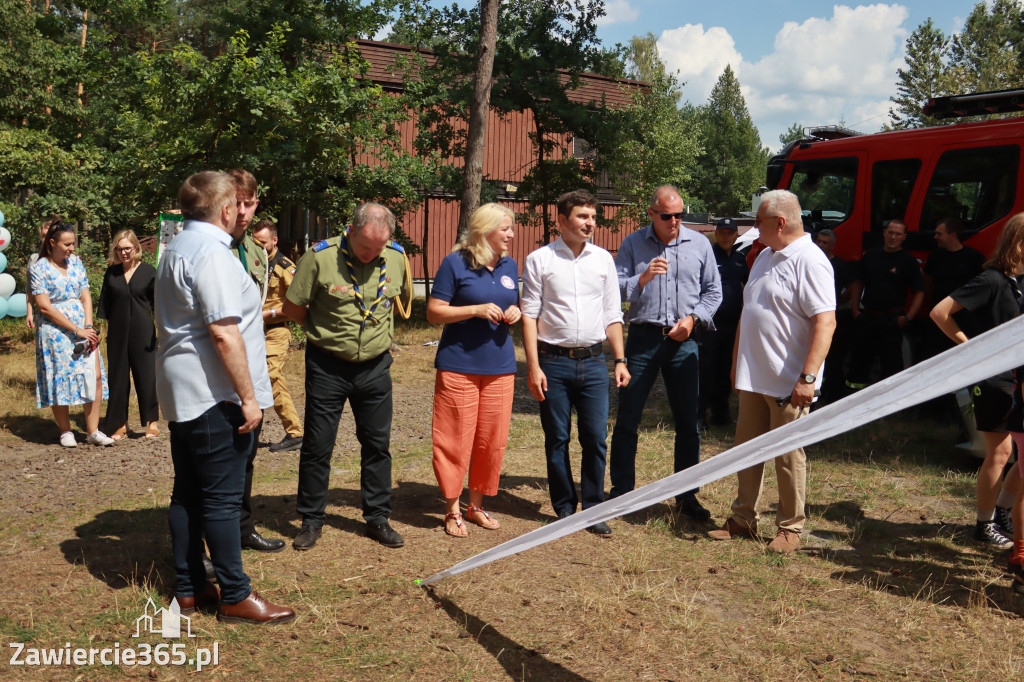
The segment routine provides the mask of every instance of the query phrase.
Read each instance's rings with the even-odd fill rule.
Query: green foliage
[[[923,115],[921,111],[929,98],[949,95],[1019,87],[1024,75],[1024,11],[1015,0],[996,0],[992,3],[980,2],[974,6],[961,32],[948,37],[928,19],[916,28],[906,42],[906,68],[898,69],[897,94],[890,99],[895,106],[890,109],[890,126],[897,129],[946,124],[986,118],[996,118],[1006,115],[940,120]]]
[[[691,187],[693,193],[702,199],[708,210],[718,215],[733,215],[749,207],[751,194],[763,183],[769,151],[762,146],[758,132],[751,119],[741,92],[739,82],[731,68],[727,66],[714,87],[707,104],[698,108],[697,116],[703,132],[704,145],[697,162]]]
[[[799,122],[795,122],[783,133],[779,135],[779,141],[783,146],[791,142],[802,139],[804,136],[803,127]]]

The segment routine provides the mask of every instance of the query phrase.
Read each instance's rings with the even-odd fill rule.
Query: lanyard
[[[348,230],[342,235],[341,250],[352,283],[354,294],[362,316],[361,329],[365,327],[367,321],[372,315],[383,298],[386,280],[386,260],[382,255],[378,259],[380,272],[376,296],[371,305],[367,307],[364,296],[358,284],[354,268],[352,256],[348,246]],[[372,318],[374,324],[378,324],[376,318]]]

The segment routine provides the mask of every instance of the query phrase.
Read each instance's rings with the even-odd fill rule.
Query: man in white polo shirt
[[[822,369],[835,327],[835,295],[833,270],[827,258],[803,229],[798,198],[786,190],[773,190],[762,195],[755,224],[760,229],[760,241],[767,247],[756,257],[744,294],[744,303],[734,355],[734,385],[739,395],[739,414],[735,441],[737,445],[806,415],[820,390]],[[798,548],[805,518],[806,460],[802,447],[775,458],[779,495],[776,536],[767,547],[772,552],[788,553]],[[725,527],[708,533],[713,539],[727,540],[734,536],[758,538],[758,503],[762,491],[763,463],[738,472],[738,493]]]
[[[601,345],[607,337],[615,360],[616,386],[627,386],[630,377],[624,356],[621,303],[616,270],[611,254],[589,242],[596,228],[596,197],[582,189],[562,194],[557,204],[560,239],[530,253],[525,261],[521,302],[524,347],[527,360],[529,390],[540,403],[551,501],[555,514],[561,519],[576,512],[578,498],[573,480],[568,449],[573,405],[578,415],[578,436],[582,451],[580,488],[583,510],[603,502],[609,402],[609,376]],[[611,536],[611,529],[603,521],[587,529],[601,537]]]

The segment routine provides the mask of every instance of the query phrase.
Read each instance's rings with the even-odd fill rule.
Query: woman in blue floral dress
[[[36,341],[37,359],[37,407],[51,407],[56,422],[61,431],[60,442],[63,447],[74,447],[78,444],[71,429],[69,405],[83,404],[87,434],[87,443],[95,445],[112,445],[114,441],[98,430],[101,409],[100,400],[107,398],[107,384],[101,356],[97,351],[98,337],[92,326],[93,314],[90,289],[83,263],[74,253],[76,239],[73,227],[66,223],[58,223],[51,226],[40,250],[40,257],[30,268],[30,289],[39,312]]]

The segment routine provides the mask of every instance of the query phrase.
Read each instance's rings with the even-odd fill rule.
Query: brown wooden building
[[[514,112],[502,117],[492,110],[488,117],[483,170],[484,180],[498,185],[498,199],[518,213],[529,210],[527,203],[516,198],[517,186],[536,163],[530,135],[535,129],[531,112]],[[402,228],[415,244],[423,245],[424,228],[429,229],[426,252],[410,258],[415,279],[432,277],[441,259],[450,252],[457,238],[459,202],[454,196],[428,196],[419,209],[405,215],[401,221]],[[632,92],[646,85],[636,81],[616,79],[592,74],[583,74],[579,87],[568,94],[572,100],[597,106],[624,107],[631,103]],[[367,77],[390,93],[403,90],[402,74],[394,67],[396,59],[413,51],[411,47],[361,39],[357,44],[363,56],[371,66]],[[311,242],[336,234],[336,227],[299,207],[295,207],[281,216],[279,230],[283,240],[303,244],[307,239]],[[528,253],[543,243],[543,231],[541,226],[518,223],[511,255],[521,265]],[[622,240],[636,226],[628,225],[615,233],[606,228],[597,230],[594,242],[615,253]],[[603,191],[599,195],[605,218],[614,218],[622,206],[622,197]],[[411,152],[416,123],[411,120],[403,124],[400,131],[404,147]],[[584,144],[568,135],[558,145],[570,153],[583,153]],[[462,159],[452,159],[453,163],[462,166]],[[552,206],[549,210],[553,220],[555,211]],[[561,150],[553,158],[561,158]]]

